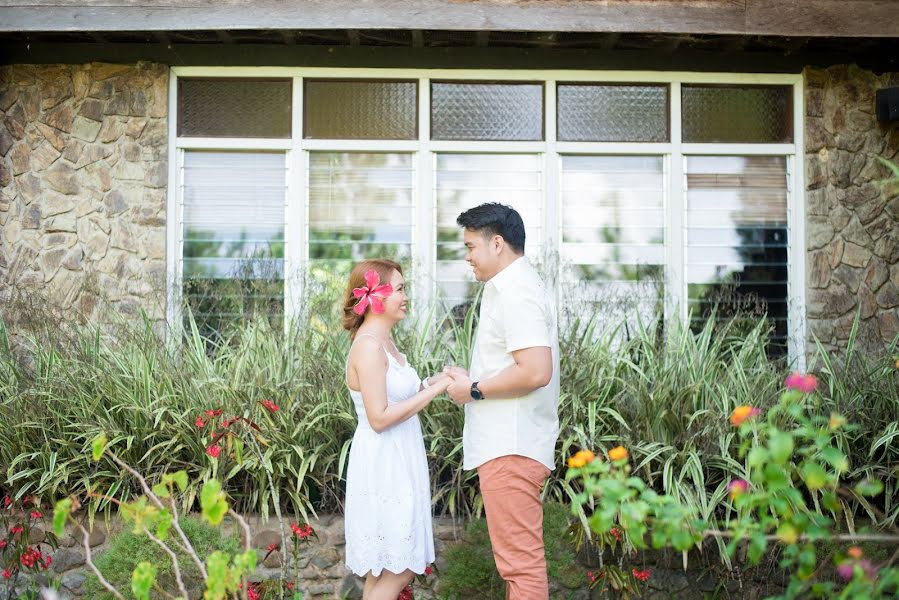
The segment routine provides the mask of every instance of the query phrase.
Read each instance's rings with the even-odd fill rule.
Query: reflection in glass
[[[285,245],[284,222],[286,183],[285,156],[281,153],[189,151],[185,153],[182,177],[183,191],[181,243],[182,253],[183,294],[202,334],[214,337],[242,318],[259,315],[267,316],[275,326],[279,326],[283,317],[283,291]]]
[[[311,152],[309,156],[309,183],[308,194],[309,228],[309,257],[313,266],[323,266],[342,276],[347,275],[353,263],[368,258],[386,258],[402,262],[410,261],[413,226],[413,195],[414,173],[411,154]]]
[[[561,256],[563,264],[562,281],[567,294],[585,303],[584,317],[596,315],[602,324],[615,325],[625,319],[630,324],[638,314],[646,325],[662,314],[665,249],[665,186],[662,156],[562,156],[562,225]]]
[[[788,181],[787,162],[784,157],[694,156],[687,159],[687,228],[686,273],[688,300],[694,326],[698,327],[714,311],[723,318],[745,313],[749,315],[766,315],[774,328],[770,352],[782,355],[786,350],[787,326],[787,246],[788,240],[787,207]]]
[[[291,138],[292,80],[286,79],[183,78],[178,79],[178,136],[265,138]]]
[[[543,249],[543,184],[542,161],[538,155],[522,154],[511,155],[497,154],[438,154],[436,158],[436,244],[438,297],[448,306],[459,306],[471,301],[477,289],[469,266],[464,260],[465,253],[461,230],[455,222],[461,212],[487,202],[496,202],[511,206],[520,213],[526,229],[525,253],[534,265],[541,261]]]

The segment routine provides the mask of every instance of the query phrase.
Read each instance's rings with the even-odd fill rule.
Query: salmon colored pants
[[[541,497],[542,487],[551,470],[533,459],[516,455],[509,455],[490,460],[477,468],[494,558],[499,574],[506,583],[506,600],[548,600],[548,580],[543,538],[543,511]]]

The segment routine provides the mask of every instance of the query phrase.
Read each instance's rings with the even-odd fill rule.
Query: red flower
[[[622,534],[620,529],[617,527],[613,527],[610,529],[610,533],[616,540],[616,541],[620,542],[622,538]]]
[[[279,411],[280,407],[276,404],[270,400],[266,399],[261,402],[262,405],[271,412],[274,413]]]
[[[32,511],[30,514],[31,518],[35,519],[39,519],[43,518],[43,516],[41,512],[37,511]]]
[[[218,416],[222,414],[222,409],[217,409],[215,410],[209,410],[205,411],[205,415],[208,417],[213,418]]]
[[[11,498],[7,495],[6,495],[3,500],[3,503],[4,507],[9,507],[12,503],[12,502]]]
[[[20,558],[20,561],[22,565],[28,568],[33,568],[42,557],[42,556],[40,551],[29,546],[25,551]]]
[[[635,568],[632,571],[633,576],[637,579],[644,582],[648,580],[650,576],[650,569],[642,570],[642,571]]]
[[[0,540],[0,549],[2,549],[6,547],[7,545],[7,541],[5,540]]]
[[[427,576],[429,576],[433,574],[433,571],[431,567],[430,566],[426,566],[424,573]]]
[[[382,300],[393,293],[393,287],[389,284],[380,285],[380,275],[373,269],[369,269],[364,275],[366,283],[366,287],[352,289],[354,297],[360,299],[352,310],[358,315],[363,315],[370,304],[373,313],[378,314],[383,313],[385,309]]]
[[[596,581],[596,577],[592,571],[588,571],[587,573],[587,577],[591,583],[595,582]]]
[[[44,562],[44,570],[49,569],[52,563],[52,557],[48,555],[48,556],[44,557],[43,564]]]
[[[413,600],[412,591],[412,587],[407,585],[400,593],[397,600]]]
[[[274,551],[278,549],[278,545],[277,543],[273,543],[268,546],[267,550],[269,553]]]
[[[802,374],[795,372],[789,375],[785,380],[785,385],[788,389],[797,390],[805,394],[809,394],[816,390],[817,384],[817,380],[815,376],[810,374]]]
[[[202,415],[200,415],[196,417],[195,425],[197,428],[201,428],[205,426],[205,422],[202,419]]]
[[[221,447],[217,445],[212,445],[206,448],[206,454],[213,458],[218,459],[221,452]]]
[[[12,575],[9,569],[5,569],[2,574],[3,578],[6,579],[10,579]]]
[[[294,534],[303,539],[310,537],[314,532],[310,525],[307,523],[301,527],[296,523],[291,523],[290,527]]]
[[[295,586],[294,582],[289,582],[289,581],[285,583],[286,588],[289,590],[293,590]]]
[[[247,592],[247,596],[248,600],[259,600],[260,596],[259,592],[253,587],[248,587]]]
[[[17,526],[10,528],[9,532],[15,535],[20,534],[24,531],[22,526]]]

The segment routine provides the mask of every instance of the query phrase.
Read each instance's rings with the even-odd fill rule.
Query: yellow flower
[[[628,458],[628,451],[622,446],[618,446],[608,451],[608,455],[611,461],[615,461],[624,460]]]
[[[595,459],[595,455],[592,451],[588,450],[582,450],[575,454],[584,459],[586,463],[590,463]]]
[[[847,422],[846,418],[836,413],[832,413],[829,420],[829,426],[831,430],[835,430],[846,424]]]

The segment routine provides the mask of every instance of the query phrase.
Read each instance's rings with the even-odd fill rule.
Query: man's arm
[[[521,397],[549,384],[553,370],[552,352],[550,347],[536,346],[513,351],[511,354],[515,362],[496,375],[478,382],[478,387],[486,400],[504,399]],[[447,369],[447,373],[454,379],[447,390],[453,401],[460,405],[472,401],[470,390],[472,382],[468,374],[461,370]]]

